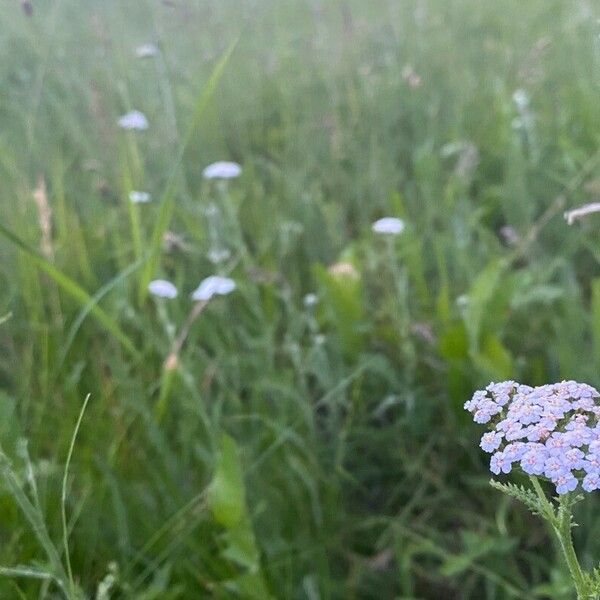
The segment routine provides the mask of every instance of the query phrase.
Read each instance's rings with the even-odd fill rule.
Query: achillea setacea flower
[[[149,292],[153,295],[160,298],[173,299],[177,297],[178,291],[174,284],[169,281],[160,279],[151,281],[148,287]]]
[[[375,221],[372,225],[372,229],[375,233],[387,235],[400,235],[404,231],[405,227],[404,221],[398,218],[392,217],[385,217]]]
[[[209,276],[202,281],[192,295],[192,300],[206,302],[216,295],[227,295],[234,291],[237,287],[235,281],[229,278],[220,276]]]
[[[149,125],[148,121],[146,117],[141,111],[134,110],[120,117],[117,122],[120,128],[127,130],[138,131],[142,131],[147,130]]]
[[[491,454],[490,470],[495,474],[508,473],[514,468],[519,468],[526,474],[544,477],[554,484],[558,494],[565,494],[575,490],[580,484],[585,491],[600,489],[600,393],[591,386],[573,381],[567,381],[535,387],[520,384],[513,381],[492,383],[483,390],[477,391],[463,407],[473,415],[474,422],[488,425],[491,430],[482,436],[480,447]]]
[[[203,171],[203,177],[206,179],[233,179],[239,177],[242,172],[242,168],[238,163],[226,161],[218,161],[206,167]]]

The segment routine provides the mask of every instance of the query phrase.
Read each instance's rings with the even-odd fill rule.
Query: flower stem
[[[554,526],[560,545],[575,586],[579,600],[586,600],[589,596],[584,575],[580,565],[573,545],[571,532],[572,518],[570,505],[561,497],[560,502],[558,526]]]
[[[571,576],[577,595],[578,600],[588,600],[590,596],[588,592],[584,573],[580,565],[573,545],[571,531],[572,522],[571,503],[569,502],[570,494],[560,496],[558,512],[555,510],[553,504],[546,496],[541,486],[537,477],[530,477],[531,482],[543,508],[542,515],[551,525],[557,537]]]

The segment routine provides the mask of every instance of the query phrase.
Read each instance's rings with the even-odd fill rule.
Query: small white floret
[[[318,296],[314,293],[309,293],[304,296],[303,301],[305,307],[307,308],[311,308],[315,306],[318,302],[319,300]]]
[[[173,299],[177,297],[178,293],[177,289],[174,284],[166,280],[154,280],[150,282],[148,288],[149,292],[153,295],[160,298]]]
[[[405,224],[403,220],[393,217],[387,217],[379,219],[372,224],[372,230],[376,233],[380,234],[397,235],[401,234],[405,228]]]
[[[155,57],[158,54],[159,50],[157,45],[152,43],[146,43],[141,45],[136,48],[135,53],[137,57],[143,59]]]
[[[513,100],[519,110],[525,110],[529,106],[530,102],[529,96],[525,90],[521,89],[517,89],[513,94]]]
[[[231,179],[239,177],[241,175],[242,169],[238,163],[225,161],[219,161],[207,166],[203,171],[203,177],[206,179]]]
[[[118,120],[118,125],[123,129],[128,130],[143,131],[147,129],[149,125],[148,121],[146,117],[141,111],[134,110],[122,116]]]
[[[150,194],[146,192],[142,191],[134,191],[129,192],[129,200],[133,203],[146,203],[150,202],[151,198]]]
[[[229,278],[218,276],[209,276],[201,282],[197,289],[192,294],[192,299],[196,301],[207,301],[216,295],[228,295],[236,289],[236,282]]]

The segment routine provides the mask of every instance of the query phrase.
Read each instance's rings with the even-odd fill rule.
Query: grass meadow
[[[562,212],[600,198],[600,6],[592,0],[222,0],[42,0],[3,3],[0,30],[0,599],[128,599],[485,600],[572,599],[568,575],[542,522],[489,487],[488,457],[477,447],[481,432],[462,408],[475,389],[509,377],[533,385],[570,378],[600,386],[600,219],[593,215],[569,227]],[[600,559],[600,504],[595,493],[578,507],[575,543],[586,568]],[[194,304],[189,295],[205,277],[216,274],[233,278],[237,290],[210,300],[189,329],[175,360],[167,360]],[[240,163],[242,176],[225,182],[202,178],[203,168],[220,159]],[[407,226],[399,236],[378,235],[370,225],[385,216],[399,217]],[[143,111],[150,126],[144,131],[123,131],[116,121],[131,110]],[[148,294],[148,283],[157,278],[172,280],[180,294],[171,301]],[[140,59],[135,48],[156,43],[159,52]],[[131,190],[147,191],[152,201],[132,204]]]

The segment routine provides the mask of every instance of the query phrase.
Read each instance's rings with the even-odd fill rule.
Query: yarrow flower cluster
[[[201,302],[206,302],[217,295],[227,295],[234,291],[237,287],[236,282],[230,278],[218,276],[209,276],[202,281],[191,296],[194,301]],[[173,299],[178,296],[178,291],[175,285],[168,280],[158,279],[150,282],[148,289],[151,294],[158,298]]]
[[[119,127],[125,130],[140,131],[148,130],[149,124],[147,117],[141,112],[137,110],[134,110],[120,117],[117,122]]]
[[[555,485],[558,495],[573,491],[581,484],[583,489],[589,492],[600,489],[600,393],[590,385],[569,381],[535,387],[520,384],[512,380],[499,383],[492,383],[483,390],[477,391],[464,406],[473,416],[475,422],[489,425],[492,429],[482,436],[480,446],[485,451],[491,454],[490,470],[495,474],[508,473],[515,467],[520,467],[526,474],[545,477]]]
[[[405,230],[405,224],[403,220],[393,217],[385,217],[375,221],[372,225],[372,231],[378,234],[389,235],[399,235]]]

